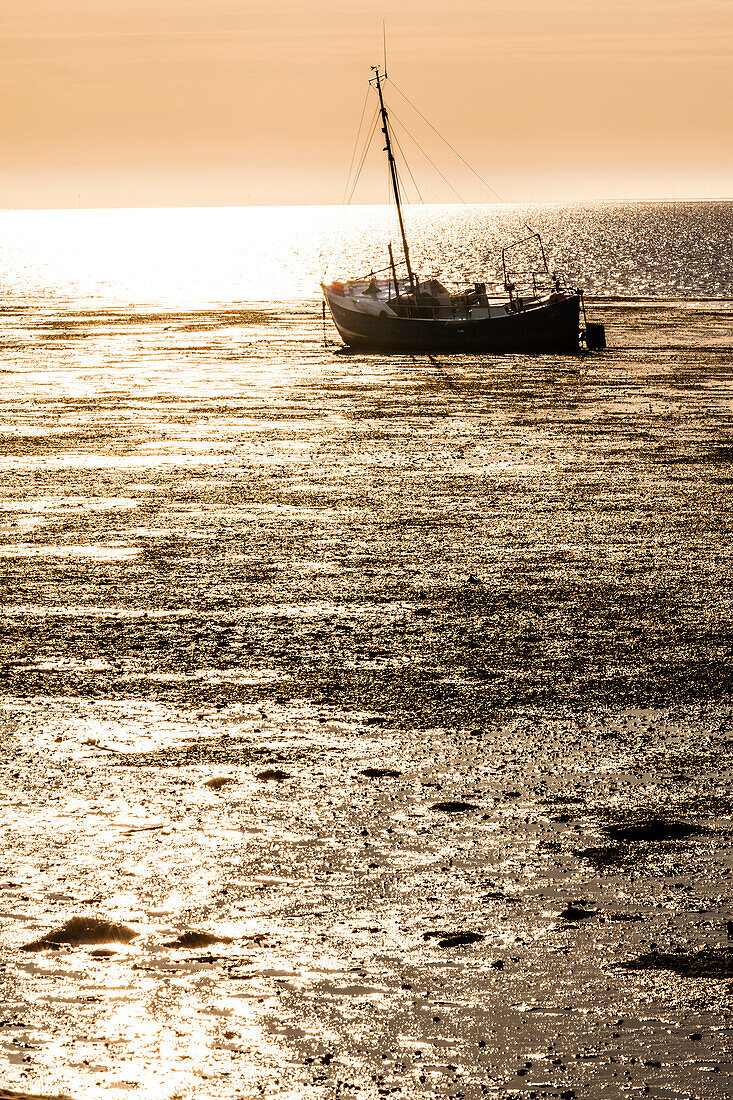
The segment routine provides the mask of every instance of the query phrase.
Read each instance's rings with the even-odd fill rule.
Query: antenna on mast
[[[386,36],[386,20],[383,18],[382,22],[383,26],[383,73],[385,80],[387,77],[387,59]]]

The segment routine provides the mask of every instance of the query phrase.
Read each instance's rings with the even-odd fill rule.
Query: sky
[[[733,0],[386,0],[380,5],[324,0],[3,0],[0,20],[0,208],[316,204],[341,203],[371,66],[382,61],[382,20],[386,21],[390,102],[395,128],[425,202],[458,201],[404,130],[412,134],[466,202],[494,200],[395,91],[399,88],[506,202],[542,202],[733,197]],[[386,172],[377,139],[352,201],[381,203],[386,197]],[[367,100],[367,123],[377,103]]]

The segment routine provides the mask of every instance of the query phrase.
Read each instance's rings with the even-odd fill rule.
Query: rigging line
[[[348,199],[348,204],[352,203],[351,202],[368,154],[379,120],[379,110],[377,107],[371,126],[371,128],[365,141],[359,164]]]
[[[391,113],[391,117],[396,120],[407,135],[413,142],[438,174],[457,197],[462,204],[466,205],[465,201],[455,188],[440,170],[423,148],[410,132],[405,125],[392,110]],[[407,163],[406,159],[403,152],[402,155],[406,165]],[[412,177],[412,173],[407,164],[407,166]]]
[[[424,200],[409,163],[403,151],[398,138],[393,129],[393,138],[414,186],[421,203],[424,205]]]
[[[358,170],[356,174],[352,188],[348,198],[347,205],[350,205],[352,199],[362,171],[376,128],[379,117],[379,111],[377,108],[369,134],[365,143]]]
[[[355,160],[365,114],[369,97],[370,88],[368,85],[365,96],[355,141],[343,196],[342,201],[342,206],[345,202],[352,171]]]
[[[473,174],[496,198],[500,203],[505,203],[506,201],[472,166],[458,151],[436,128],[414,104],[409,99],[400,89],[393,80],[389,80],[391,85],[424,121]]]
[[[393,217],[392,203],[391,184],[389,166],[387,163],[385,180],[386,184],[386,191],[387,199],[386,203],[387,211],[387,234],[389,238],[391,247],[392,231],[394,218]]]
[[[403,205],[413,205],[410,199],[399,169],[396,169],[401,196],[403,201]]]
[[[346,203],[350,204],[368,153],[375,130],[379,115],[379,109],[377,108],[371,122],[371,127],[366,136],[364,142],[360,155],[359,164]]]

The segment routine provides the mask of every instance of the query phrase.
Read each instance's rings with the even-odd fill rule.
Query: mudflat
[[[313,311],[294,305],[237,311],[19,310],[3,317],[16,354],[5,380],[2,430],[4,619],[2,667],[4,850],[0,881],[4,1002],[0,1031],[8,1095],[219,1097],[490,1096],[724,1100],[731,1092],[731,684],[731,523],[733,311],[729,302],[604,301],[610,349],[588,358],[391,359],[342,355],[323,347]]]

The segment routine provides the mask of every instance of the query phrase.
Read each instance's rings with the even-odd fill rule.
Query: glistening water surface
[[[552,258],[588,291],[591,317],[606,322],[610,349],[591,356],[421,358],[343,355],[324,345],[317,285],[321,277],[379,265],[383,210],[146,211],[6,214],[2,215],[2,568],[2,944],[1,1087],[86,1098],[453,1097],[722,1099],[730,1095],[733,869],[731,835],[731,463],[733,459],[733,205],[721,203],[585,207],[427,209],[414,213],[414,253],[445,278],[476,274],[505,231],[527,220],[545,231]]]
[[[21,303],[43,297],[56,303],[153,304],[173,308],[265,302],[314,302],[323,276],[345,278],[387,265],[386,241],[392,237],[399,261],[399,232],[393,208],[370,206],[0,212],[0,275],[4,296]],[[448,281],[490,277],[499,271],[501,247],[533,230],[543,235],[551,267],[564,272],[588,294],[665,297],[729,298],[732,294],[731,249],[733,202],[713,202],[563,205],[421,206],[407,207],[405,217],[415,269]],[[540,258],[527,249],[511,253],[509,261],[523,267]]]

